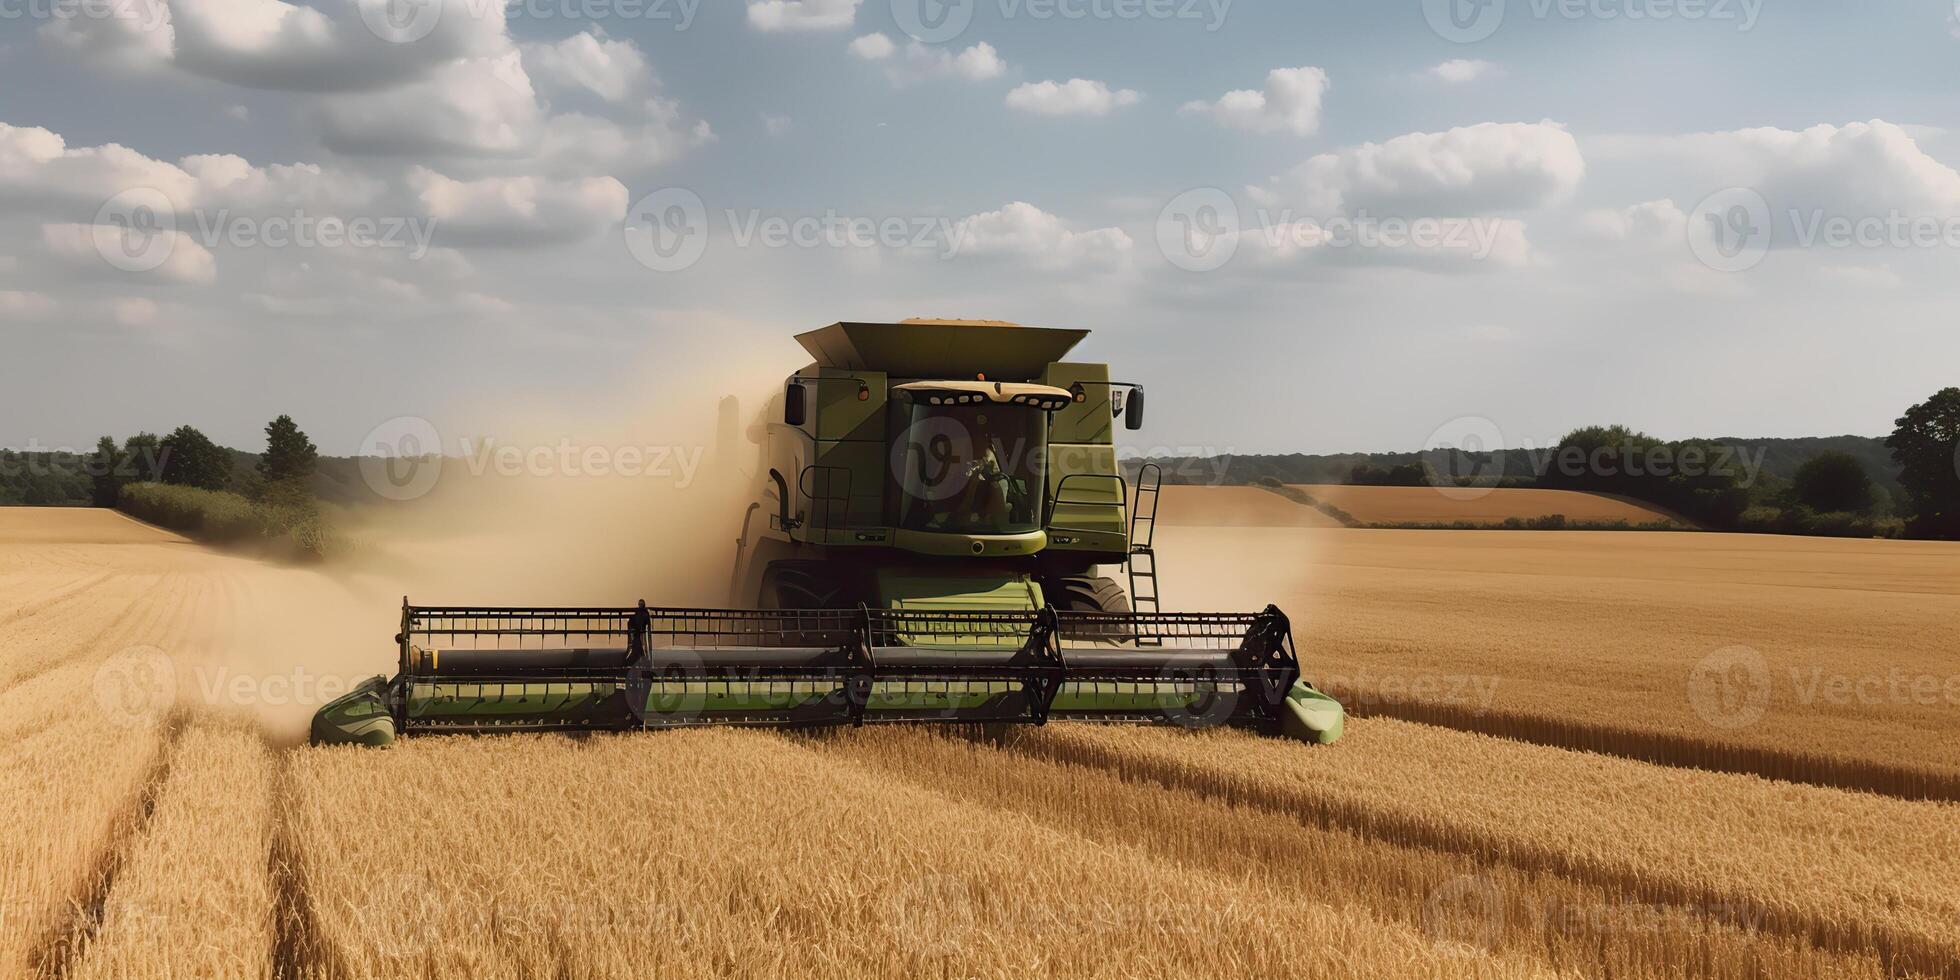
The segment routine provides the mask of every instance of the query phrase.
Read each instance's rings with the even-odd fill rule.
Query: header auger
[[[1158,612],[1150,534],[1155,516],[1155,467],[1145,467],[1133,489],[1117,467],[1113,424],[1142,425],[1143,389],[1109,380],[1106,366],[1061,360],[1086,333],[989,322],[909,321],[898,324],[841,323],[797,337],[816,361],[787,379],[763,439],[764,475],[738,541],[733,591],[753,609],[430,607],[403,604],[396,677],[374,677],[315,715],[314,741],[382,745],[403,734],[646,729],[701,725],[809,727],[892,723],[1035,724],[1061,719],[1205,727],[1235,725],[1326,744],[1342,734],[1342,707],[1301,680],[1289,620],[1275,607],[1248,614]],[[1100,569],[1117,564],[1129,569],[1130,593]]]

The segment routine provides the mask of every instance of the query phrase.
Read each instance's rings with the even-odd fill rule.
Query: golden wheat
[[[1952,660],[1952,624],[1960,619],[1960,545],[1948,542],[1859,541],[1694,533],[1425,531],[1186,528],[1166,525],[1157,538],[1166,609],[1256,608],[1274,602],[1291,615],[1305,674],[1359,713],[1376,713],[1680,765],[1726,769],[1912,797],[1960,799],[1960,758],[1947,734],[1960,707],[1960,665]]]
[[[67,976],[73,980],[135,980],[151,978],[265,978],[273,965],[274,909],[270,865],[273,760],[257,731],[239,724],[200,721],[179,737],[169,756],[169,776],[161,783],[141,835],[121,845],[126,851],[100,913],[99,923]]]
[[[1407,844],[1302,822],[1287,812],[1240,806],[1154,783],[1126,781],[1106,769],[1003,749],[983,741],[917,730],[871,729],[817,738],[818,746],[967,802],[985,812],[1014,812],[1049,826],[1093,838],[1135,844],[1185,865],[1246,881],[1277,883],[1303,899],[1357,906],[1423,928],[1431,937],[1523,954],[1588,974],[1633,978],[1679,976],[1684,963],[1694,963],[1697,975],[1712,977],[1846,978],[1888,976],[1877,956],[1830,953],[1799,940],[1764,935],[1709,909],[1659,904],[1632,890],[1477,860],[1468,854]]]
[[[1347,740],[1331,751],[1302,752],[1296,744],[1235,732],[1193,736],[1159,730],[1058,726],[1018,734],[1010,741],[1019,751],[1107,770],[1128,778],[1291,815],[1303,822],[1403,844],[1463,854],[1479,862],[1576,879],[1656,904],[1720,910],[1773,934],[1809,939],[1828,949],[1854,953],[1874,951],[1894,963],[1934,972],[1960,971],[1960,893],[1951,880],[1952,855],[1960,853],[1960,813],[1956,807],[1650,765],[1378,718],[1353,728]]]
[[[1479,488],[1467,492],[1452,488],[1449,492],[1433,487],[1389,487],[1330,485],[1297,485],[1318,501],[1344,509],[1362,523],[1404,524],[1501,523],[1510,518],[1529,519],[1561,514],[1570,521],[1625,522],[1632,525],[1675,521],[1657,508],[1628,499],[1581,492],[1519,488]]]
[[[555,738],[425,741],[382,754],[340,750],[302,751],[292,762],[291,830],[301,845],[309,960],[328,977],[710,976],[715,975],[898,976],[1189,976],[1193,975],[1514,976],[1549,973],[1527,958],[1443,950],[1415,929],[1282,893],[1262,883],[1179,866],[1126,843],[1093,840],[1009,812],[980,809],[768,734],[704,729],[573,742]]]

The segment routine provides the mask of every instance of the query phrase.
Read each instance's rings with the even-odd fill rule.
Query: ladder
[[[1161,469],[1156,463],[1145,463],[1139,468],[1131,513],[1129,535],[1131,547],[1127,568],[1133,612],[1155,613],[1160,611],[1160,595],[1153,547],[1154,529],[1156,523],[1161,481]]]

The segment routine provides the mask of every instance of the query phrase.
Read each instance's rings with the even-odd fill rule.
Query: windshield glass
[[[1035,407],[983,403],[968,405],[912,405],[907,423],[893,448],[894,473],[899,485],[900,527],[917,531],[976,534],[1010,534],[1036,531],[1040,526],[1047,418]]]

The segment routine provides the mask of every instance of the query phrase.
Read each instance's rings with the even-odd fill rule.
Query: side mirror
[[[807,401],[805,385],[792,383],[786,387],[785,396],[784,421],[787,425],[800,427],[805,424],[807,416]]]
[[[1126,428],[1130,430],[1141,430],[1144,420],[1145,398],[1144,388],[1137,387],[1130,390],[1124,404],[1124,415]]]

